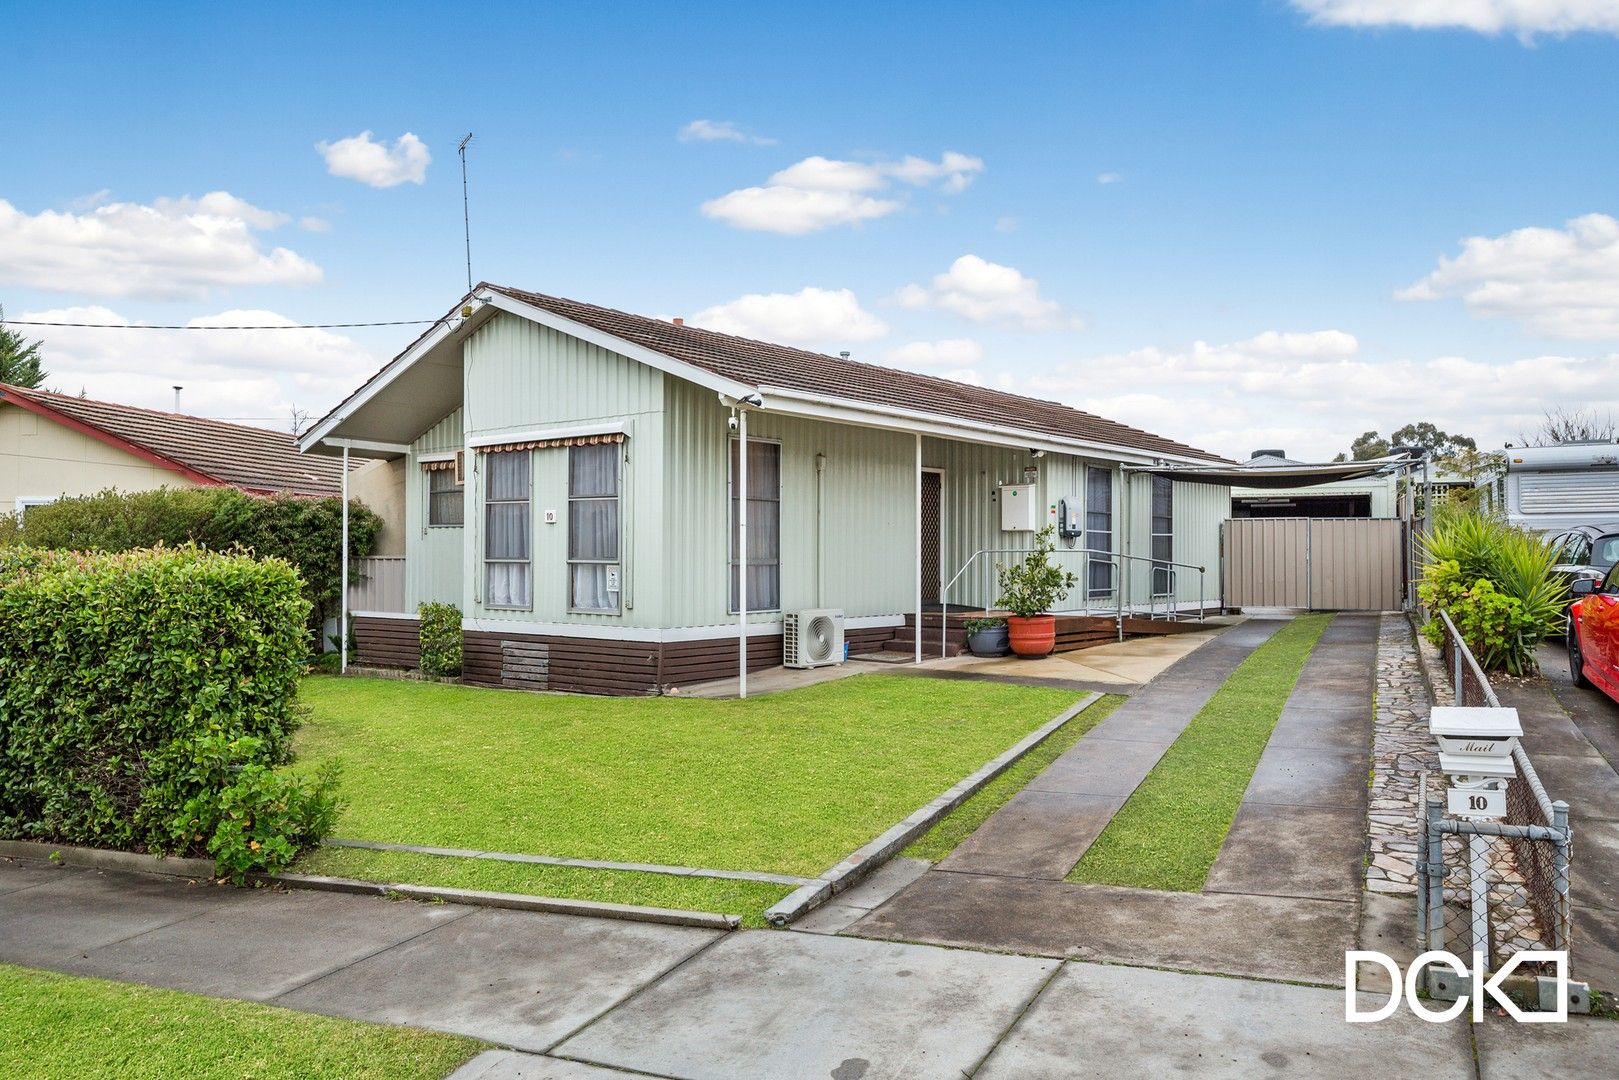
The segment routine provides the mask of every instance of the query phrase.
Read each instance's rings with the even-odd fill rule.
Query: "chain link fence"
[[[1571,924],[1569,894],[1572,839],[1566,803],[1551,801],[1522,745],[1513,750],[1514,775],[1506,780],[1506,814],[1502,821],[1482,821],[1446,816],[1442,779],[1432,784],[1423,776],[1418,803],[1418,902],[1419,948],[1466,956],[1477,950],[1493,971],[1522,951],[1568,949]],[[1440,653],[1450,679],[1453,705],[1500,707],[1500,700],[1446,612],[1436,615],[1444,630]]]

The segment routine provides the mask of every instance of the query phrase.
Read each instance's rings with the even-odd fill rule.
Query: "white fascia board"
[[[684,380],[732,397],[742,397],[756,392],[754,387],[715,374],[705,369],[522,301],[497,290],[491,290],[487,302],[494,307],[627,357]]]
[[[406,455],[410,449],[409,444],[338,438],[324,438],[319,441],[325,445],[338,448],[347,448],[352,450]]]
[[[523,442],[563,439],[608,434],[629,434],[629,427],[626,421],[603,421],[605,422],[532,429],[504,433],[484,434],[468,438],[467,446],[474,449],[486,446]]]
[[[1090,456],[1125,462],[1151,463],[1160,460],[1172,460],[1209,465],[1207,459],[1150,451],[1076,439],[1061,439],[1048,434],[945,417],[940,414],[882,406],[773,386],[765,386],[760,389],[770,396],[769,410],[863,425],[1022,449],[1036,449],[1076,456]]]
[[[299,438],[298,445],[301,452],[307,452],[320,443],[339,425],[407,370],[420,358],[464,325],[464,319],[446,319],[387,365],[335,411]]]
[[[441,452],[435,452],[417,453],[416,460],[420,463],[430,463],[455,460],[460,451],[445,451]]]

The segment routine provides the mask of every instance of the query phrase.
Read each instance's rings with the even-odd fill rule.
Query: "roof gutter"
[[[866,426],[1013,448],[1071,454],[1087,453],[1149,466],[1156,461],[1175,461],[1204,466],[1212,464],[1208,459],[1150,451],[1090,440],[1068,439],[1011,427],[943,417],[941,414],[891,407],[763,384],[760,389],[768,398],[770,411]]]

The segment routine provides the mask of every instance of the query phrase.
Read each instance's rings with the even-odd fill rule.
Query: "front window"
[[[749,439],[747,466],[747,603],[749,611],[774,611],[780,608],[780,543],[781,491],[780,444]],[[737,539],[739,440],[732,440],[730,454],[729,578],[730,582],[729,610],[735,613],[740,610]]]
[[[1089,466],[1086,470],[1086,547],[1094,551],[1113,552],[1112,471]],[[1110,596],[1113,590],[1113,563],[1106,559],[1093,557],[1088,560],[1088,597],[1099,598]]]
[[[428,474],[428,523],[430,527],[462,527],[464,520],[464,486],[459,478],[453,460],[435,464]]]
[[[528,609],[532,606],[531,568],[531,452],[524,450],[485,454],[486,507],[485,565],[486,569],[486,605],[491,608]]]
[[[620,606],[620,565],[619,444],[600,444],[569,447],[568,557],[570,581],[570,605],[573,610],[618,613]]]
[[[1174,558],[1173,541],[1173,482],[1169,477],[1154,475],[1152,493],[1152,520],[1151,557],[1154,561],[1152,568],[1152,593],[1157,596],[1167,595],[1173,591],[1173,571],[1170,565]]]

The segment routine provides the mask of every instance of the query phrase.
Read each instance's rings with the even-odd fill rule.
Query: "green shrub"
[[[1547,635],[1561,631],[1566,609],[1563,584],[1551,573],[1557,554],[1545,538],[1473,510],[1453,506],[1437,513],[1430,533],[1421,542],[1426,563],[1418,592],[1429,611],[1447,611],[1483,668],[1518,675],[1538,671],[1534,650]],[[1437,644],[1443,637],[1436,620],[1426,631]]]
[[[294,696],[308,646],[304,626],[309,610],[297,573],[285,561],[216,553],[193,547],[90,554],[22,548],[0,549],[0,836],[165,854],[214,855],[225,874],[283,865],[282,855],[318,836],[335,812],[329,774],[308,781],[270,771],[291,758],[290,741],[302,718]],[[229,824],[247,837],[237,846]]]
[[[418,610],[419,618],[420,666],[423,673],[435,677],[450,677],[460,675],[462,666],[462,612],[454,605],[439,603],[423,603]]]
[[[1000,595],[995,604],[1020,617],[1030,617],[1047,612],[1053,605],[1061,601],[1078,583],[1078,576],[1055,565],[1050,557],[1055,550],[1054,526],[1047,525],[1035,534],[1033,550],[1019,563],[1009,566],[998,563],[997,570]]]
[[[108,490],[96,495],[64,499],[29,509],[22,523],[0,532],[0,542],[74,551],[117,551],[192,543],[221,552],[241,547],[258,556],[284,559],[298,569],[311,607],[310,627],[317,632],[325,619],[336,613],[340,603],[338,580],[341,574],[341,498],[303,498],[287,494],[265,497],[251,496],[228,486],[124,493]],[[356,500],[350,500],[350,557],[356,561],[372,552],[382,519]]]

